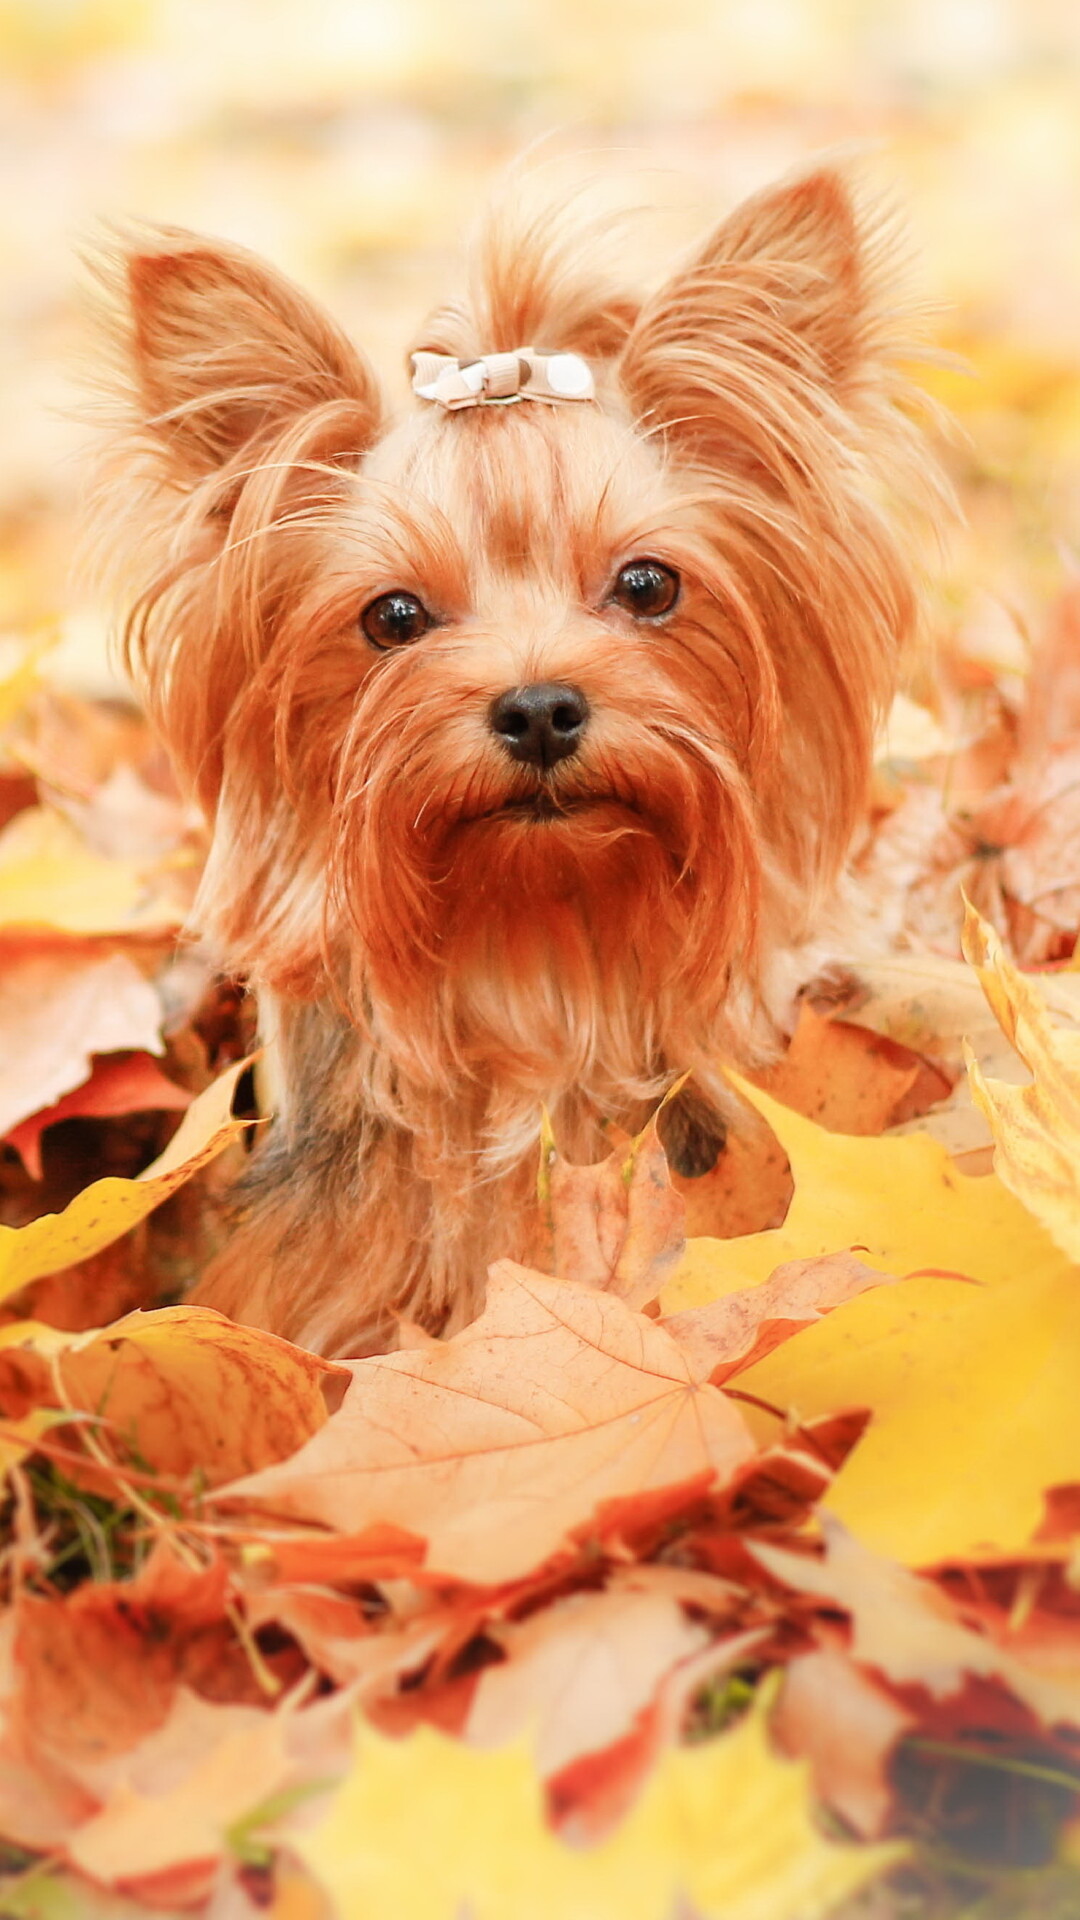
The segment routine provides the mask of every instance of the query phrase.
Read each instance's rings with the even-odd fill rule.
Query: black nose
[[[508,690],[495,701],[490,710],[490,724],[500,743],[514,760],[545,769],[578,751],[588,720],[589,708],[583,692],[570,684],[539,683]]]

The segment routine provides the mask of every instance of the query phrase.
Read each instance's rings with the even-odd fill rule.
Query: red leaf
[[[64,1119],[74,1117],[110,1117],[148,1111],[183,1111],[190,1105],[193,1095],[166,1077],[150,1053],[136,1051],[95,1056],[91,1077],[50,1106],[39,1110],[9,1130],[5,1139],[18,1151],[29,1174],[35,1179],[42,1179],[40,1140],[44,1130]]]

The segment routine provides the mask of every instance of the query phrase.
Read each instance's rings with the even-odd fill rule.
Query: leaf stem
[[[903,1743],[905,1748],[986,1768],[1007,1772],[1055,1786],[1080,1794],[1080,1772],[1073,1774],[1034,1762],[1026,1761],[1004,1755],[993,1754],[956,1743],[920,1736],[910,1736]]]

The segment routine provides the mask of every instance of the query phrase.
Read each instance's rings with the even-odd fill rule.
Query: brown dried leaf
[[[179,1306],[134,1314],[90,1335],[49,1337],[43,1352],[41,1330],[28,1328],[25,1346],[12,1344],[19,1330],[10,1329],[0,1356],[0,1408],[15,1418],[32,1405],[68,1406],[99,1417],[104,1439],[118,1442],[121,1459],[131,1447],[145,1469],[176,1478],[198,1471],[211,1486],[287,1458],[316,1432],[327,1416],[323,1384],[341,1376],[344,1369],[264,1332],[236,1325],[209,1308]],[[84,1484],[98,1475],[89,1465],[79,1473]]]
[[[606,1160],[590,1166],[575,1166],[559,1158],[553,1144],[547,1147],[542,1183],[552,1271],[563,1279],[611,1291],[633,1308],[653,1301],[684,1251],[683,1202],[673,1186],[654,1114],[645,1129],[628,1145],[619,1144]]]
[[[750,1106],[740,1102],[731,1120],[724,1147],[710,1172],[693,1179],[672,1176],[684,1202],[687,1239],[713,1236],[726,1239],[775,1228],[782,1223],[792,1199],[793,1185],[788,1158],[777,1138]]]
[[[880,1134],[891,1122],[895,1112],[918,1077],[921,1063],[912,1053],[864,1029],[824,1016],[804,1001],[800,1009],[798,1024],[784,1057],[754,1077],[755,1082],[787,1106],[831,1130],[854,1135]]]
[[[131,1748],[167,1718],[192,1639],[216,1629],[221,1636],[228,1579],[222,1563],[191,1568],[162,1544],[133,1581],[86,1582],[69,1595],[20,1593],[14,1601],[16,1694],[8,1707],[9,1736],[29,1763],[49,1767],[86,1787],[100,1763]]]
[[[493,1584],[530,1572],[585,1530],[600,1504],[701,1478],[727,1480],[755,1451],[740,1413],[716,1388],[696,1383],[671,1336],[612,1295],[547,1278],[505,1261],[492,1267],[486,1313],[441,1347],[347,1362],[354,1379],[339,1410],[297,1456],[218,1492],[218,1500],[355,1533],[384,1521],[427,1539],[426,1566],[478,1584]]]
[[[397,1691],[405,1677],[419,1673],[448,1637],[461,1628],[462,1610],[433,1604],[411,1619],[371,1624],[354,1598],[323,1589],[312,1583],[288,1587],[272,1587],[245,1600],[246,1621],[253,1630],[272,1624],[295,1638],[310,1663],[339,1686],[349,1686],[365,1707]],[[422,1705],[421,1689],[410,1695]]]

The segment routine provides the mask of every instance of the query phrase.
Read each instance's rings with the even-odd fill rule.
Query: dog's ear
[[[340,410],[354,452],[359,434],[370,440],[379,419],[379,401],[373,376],[350,342],[323,311],[283,277],[243,249],[209,241],[180,229],[157,228],[142,232],[124,249],[121,297],[128,316],[121,343],[140,427],[155,442],[171,478],[182,485],[194,485],[275,437],[295,421],[323,409]]]
[[[312,300],[245,250],[175,229],[155,228],[124,236],[94,262],[102,288],[94,418],[101,428],[88,501],[86,564],[130,610],[121,632],[124,657],[187,785],[212,815],[222,791],[226,762],[240,765],[239,735],[247,727],[246,761],[272,786],[274,715],[271,660],[282,607],[317,576],[340,502],[380,426],[375,378],[346,337]],[[261,799],[248,792],[243,803],[255,826]]]
[[[827,379],[841,384],[853,369],[859,355],[866,296],[863,240],[849,187],[838,171],[823,170],[755,197],[738,208],[712,238],[698,263],[702,269],[733,267],[749,268],[744,284],[751,309],[760,306],[814,355]]]
[[[643,419],[708,459],[758,441],[760,404],[774,418],[785,409],[856,403],[859,385],[878,352],[883,312],[877,289],[883,240],[858,214],[845,177],[834,169],[824,169],[750,199],[722,224],[694,259],[645,304],[620,366],[623,385]]]

